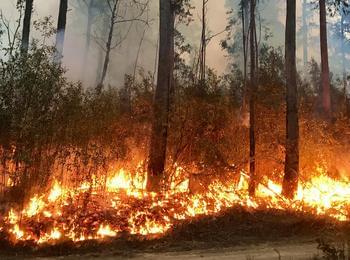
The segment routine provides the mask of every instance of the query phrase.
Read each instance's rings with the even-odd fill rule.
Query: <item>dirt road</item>
[[[101,259],[105,260],[128,259],[141,260],[139,259],[160,260],[174,260],[183,259],[194,260],[198,259],[213,260],[221,259],[222,260],[270,260],[277,259],[275,260],[284,259],[292,260],[307,259],[315,259],[315,256],[320,256],[321,252],[317,248],[317,244],[312,242],[307,242],[298,244],[294,243],[289,245],[276,243],[270,244],[264,244],[256,246],[234,247],[222,249],[198,250],[182,252],[154,253],[137,253],[120,255],[120,252],[116,253],[110,252],[103,254],[76,255],[53,258],[49,257],[45,258],[37,258],[35,259],[46,260],[60,259],[69,260],[82,259],[86,260]]]

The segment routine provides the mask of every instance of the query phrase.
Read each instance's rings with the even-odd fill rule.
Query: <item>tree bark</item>
[[[27,52],[28,54],[29,45],[30,29],[31,25],[31,21],[33,6],[33,0],[26,0],[25,3],[25,12],[23,22],[22,36],[21,47],[21,52],[26,54]]]
[[[285,44],[286,87],[286,102],[287,106],[286,121],[286,143],[285,166],[285,172],[283,184],[283,195],[288,198],[292,199],[297,191],[298,186],[299,166],[299,127],[297,97],[296,63],[296,0],[287,0],[287,14],[286,21]]]
[[[112,9],[110,21],[109,32],[107,41],[106,46],[106,50],[104,62],[102,70],[102,73],[101,78],[96,90],[98,94],[101,93],[104,83],[107,73],[110,60],[110,52],[111,52],[113,36],[114,28],[116,20],[117,12],[118,0],[115,0],[113,5],[113,9]]]
[[[303,0],[302,9],[302,25],[303,43],[303,62],[305,67],[307,66],[308,62],[308,28],[307,17],[308,11],[307,4],[306,0]]]
[[[321,86],[322,94],[321,92],[322,102],[322,110],[324,118],[331,119],[331,108],[330,85],[330,76],[329,69],[328,52],[327,29],[327,25],[326,0],[319,0],[320,14],[320,35],[321,57]]]
[[[155,92],[154,107],[153,106],[154,114],[152,128],[148,168],[147,191],[160,191],[165,168],[167,143],[168,129],[168,119],[170,107],[170,93],[173,82],[174,56],[174,27],[175,17],[174,8],[171,0],[160,0],[160,31],[159,54],[157,84]]]
[[[56,38],[56,49],[55,62],[60,63],[62,59],[63,55],[64,42],[65,36],[66,25],[68,6],[68,0],[60,0],[59,12],[58,19],[57,29]]]
[[[345,32],[344,23],[345,15],[343,9],[341,12],[341,19],[340,24],[341,28],[341,51],[342,69],[343,86],[344,102],[344,109],[345,115],[347,112],[347,108],[346,110],[347,104],[347,88],[346,69],[346,61],[345,54],[346,56],[345,49],[345,40],[346,42],[345,36]]]
[[[206,32],[206,7],[208,0],[202,0],[202,25],[201,40],[200,45],[199,64],[199,81],[202,88],[205,82],[206,64],[206,49],[207,45]]]
[[[256,78],[257,74],[256,67],[257,69],[256,36],[256,27],[255,16],[256,0],[250,0],[250,83],[249,106],[249,133],[250,147],[249,151],[250,157],[249,169],[250,177],[249,188],[249,192],[250,196],[255,196],[256,184],[257,183],[256,176],[256,148],[255,125],[255,106],[256,88],[257,82]]]
[[[91,42],[92,21],[93,19],[93,8],[94,0],[90,0],[88,6],[87,22],[86,33],[86,38],[84,54],[83,62],[82,66],[82,79],[84,79],[86,75],[86,71],[88,64],[87,66],[88,61],[90,48]]]

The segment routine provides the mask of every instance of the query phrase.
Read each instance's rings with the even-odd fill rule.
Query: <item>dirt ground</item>
[[[306,242],[305,243],[293,244],[288,245],[284,244],[265,244],[257,246],[236,247],[228,248],[222,248],[203,250],[196,250],[184,252],[153,253],[138,253],[127,256],[119,256],[112,253],[106,254],[98,254],[76,255],[61,257],[53,257],[35,258],[43,260],[62,259],[70,260],[79,259],[91,260],[96,259],[106,260],[125,259],[130,259],[139,260],[143,259],[162,260],[172,260],[183,259],[194,260],[199,259],[214,260],[218,259],[227,260],[236,260],[245,259],[250,260],[257,259],[255,260],[286,259],[297,259],[295,260],[304,259],[314,259],[317,255],[319,258],[322,254],[317,248],[317,243]]]

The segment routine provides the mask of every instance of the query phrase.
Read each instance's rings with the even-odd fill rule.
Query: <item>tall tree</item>
[[[321,92],[322,90],[321,97],[321,104],[323,114],[326,118],[330,119],[331,115],[331,111],[330,80],[329,64],[328,55],[328,51],[327,28],[327,17],[326,4],[326,0],[319,0],[319,6],[320,12],[319,10],[320,30],[320,36],[321,58]]]
[[[302,7],[302,26],[303,44],[303,60],[304,66],[307,66],[308,62],[308,7],[307,0],[303,0]]]
[[[101,93],[102,89],[107,73],[108,66],[110,61],[110,53],[112,48],[112,44],[114,29],[114,27],[117,22],[118,6],[119,0],[113,0],[113,2],[107,1],[109,6],[109,9],[111,13],[110,19],[109,30],[108,36],[106,44],[106,51],[103,65],[102,70],[101,78],[99,83],[97,87],[97,93]]]
[[[25,10],[23,22],[22,33],[21,49],[22,53],[27,53],[28,51],[29,45],[30,29],[31,25],[31,21],[33,6],[33,0],[25,0]]]
[[[68,6],[68,0],[60,0],[59,11],[57,28],[56,39],[56,46],[55,44],[56,50],[55,60],[58,64],[61,60],[63,56],[63,52],[65,35],[66,25]]]
[[[287,0],[287,13],[286,20],[285,43],[285,56],[286,78],[286,101],[287,105],[286,122],[286,143],[285,172],[283,184],[283,195],[292,199],[294,196],[298,186],[299,166],[299,127],[297,97],[296,63],[296,0]]]
[[[85,47],[82,68],[82,79],[85,77],[86,73],[87,65],[89,54],[91,42],[92,28],[94,15],[95,1],[97,0],[87,0],[83,2],[86,4],[87,9],[86,34]]]
[[[200,45],[199,60],[199,67],[198,78],[201,84],[204,84],[205,79],[206,67],[206,56],[207,42],[207,38],[206,34],[207,26],[206,16],[207,12],[207,4],[209,0],[202,0],[202,18],[201,16],[202,22],[202,28]]]
[[[157,84],[155,92],[154,104],[153,108],[154,114],[152,126],[151,141],[149,154],[147,190],[152,191],[159,191],[160,189],[165,167],[168,129],[168,119],[170,107],[170,92],[173,82],[174,56],[174,36],[175,8],[172,0],[159,0],[160,28],[159,54],[158,63],[158,67]]]
[[[241,0],[240,4],[241,14],[242,35],[243,55],[243,66],[244,86],[244,91],[246,91],[247,75],[247,66],[248,60],[247,62],[248,52],[247,42],[248,34],[248,28],[249,22],[248,18],[249,10],[249,5],[248,0]]]
[[[147,9],[150,0],[138,1],[133,1],[131,2],[125,1],[123,7],[120,0],[106,0],[107,5],[105,9],[109,18],[108,32],[107,39],[102,40],[103,43],[97,43],[101,46],[106,45],[102,47],[105,53],[100,80],[96,88],[96,92],[99,93],[102,91],[105,79],[107,75],[108,69],[110,63],[110,59],[111,51],[118,46],[127,38],[134,21],[146,23],[147,25],[148,21],[144,20],[143,17]],[[128,27],[124,35],[121,33],[117,34],[118,38],[116,37],[115,32],[116,25],[122,23],[129,23]],[[135,15],[130,16],[135,8],[139,12]]]
[[[257,42],[255,14],[256,8],[256,0],[250,0],[250,23],[249,27],[250,35],[249,39],[250,49],[250,78],[249,101],[249,134],[250,146],[249,153],[250,157],[249,168],[250,177],[249,188],[249,192],[250,196],[254,196],[255,194],[257,180],[256,179],[256,148],[255,125],[255,104],[257,84]]]

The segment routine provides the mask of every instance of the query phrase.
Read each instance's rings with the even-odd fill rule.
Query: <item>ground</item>
[[[53,246],[49,246],[34,249],[31,245],[19,245],[14,247],[4,244],[0,245],[0,259],[22,259],[26,258],[55,259],[123,259],[127,258],[138,259],[242,259],[313,259],[316,255],[320,257],[325,255],[324,250],[318,249],[319,241],[326,241],[327,253],[335,253],[338,246],[344,244],[350,229],[348,223],[341,223],[325,217],[317,217],[300,213],[273,210],[249,211],[242,208],[234,208],[219,216],[204,217],[190,221],[180,223],[169,233],[161,237],[131,237],[126,234],[116,239],[103,241],[89,241],[78,244],[72,244],[68,242]],[[328,241],[337,241],[336,248],[328,247]]]

